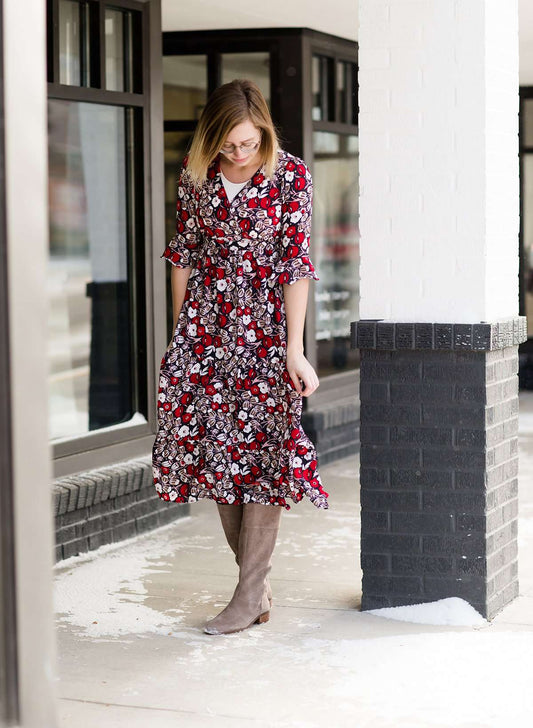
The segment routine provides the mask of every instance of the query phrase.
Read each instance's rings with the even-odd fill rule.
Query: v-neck
[[[264,163],[260,165],[260,166],[245,183],[241,189],[236,194],[231,201],[228,200],[222,177],[221,167],[220,160],[220,153],[215,159],[215,171],[220,181],[220,184],[224,190],[224,194],[223,199],[228,207],[232,206],[236,199],[238,199],[240,196],[249,186],[258,173],[264,172]],[[233,184],[239,184],[238,182]]]

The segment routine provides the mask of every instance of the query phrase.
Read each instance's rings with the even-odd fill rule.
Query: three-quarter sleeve
[[[176,216],[176,230],[175,234],[168,243],[161,257],[166,259],[175,266],[183,268],[195,266],[198,260],[199,238],[199,228],[196,210],[197,206],[197,194],[188,176],[185,172],[187,165],[188,157],[184,157],[177,187]]]
[[[284,187],[280,236],[281,242],[281,257],[276,268],[279,283],[291,284],[302,278],[310,278],[319,280],[309,254],[312,218],[313,186],[311,174],[307,166],[302,160],[297,159],[286,163],[283,171]]]

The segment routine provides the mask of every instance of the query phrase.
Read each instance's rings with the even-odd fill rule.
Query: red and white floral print
[[[319,279],[309,256],[313,187],[309,169],[302,160],[280,149],[276,171],[270,179],[262,166],[230,203],[227,198],[220,173],[220,157],[209,166],[207,182],[197,191],[186,175],[187,156],[184,160],[177,188],[176,232],[161,256],[177,267],[192,267],[176,329],[160,364],[158,398],[158,429],[152,452],[154,486],[163,500],[185,503],[208,497],[220,503],[257,503],[277,505],[290,509],[289,501],[298,502],[306,495],[316,507],[328,508],[328,501],[319,476],[315,448],[301,427],[302,397],[296,391],[286,368],[286,321],[282,283],[291,284],[301,278]]]

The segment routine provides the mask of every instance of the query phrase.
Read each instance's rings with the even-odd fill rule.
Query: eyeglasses
[[[223,154],[227,155],[234,154],[237,149],[240,149],[241,152],[246,153],[253,151],[259,146],[261,140],[254,142],[248,142],[237,146],[232,144],[225,144],[220,150]]]

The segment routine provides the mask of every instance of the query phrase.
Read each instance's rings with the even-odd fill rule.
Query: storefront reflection
[[[323,376],[355,368],[358,364],[357,350],[350,349],[350,322],[358,319],[359,305],[358,148],[358,137],[353,135],[341,135],[328,132],[315,132],[313,136],[314,144],[314,156],[313,255],[320,278],[315,284],[315,331],[318,355],[318,375]]]
[[[133,415],[131,338],[132,324],[131,290],[129,265],[126,154],[126,108],[57,100],[49,100],[49,207],[50,211],[49,312],[49,361],[50,433],[52,440],[67,439],[104,427],[128,421]]]

